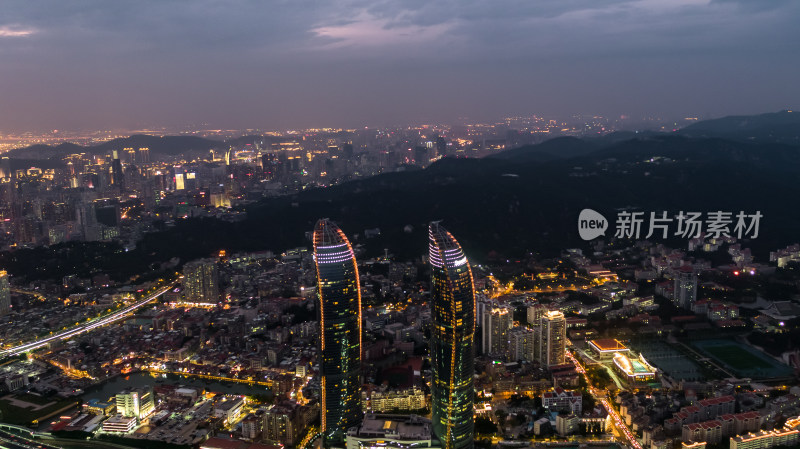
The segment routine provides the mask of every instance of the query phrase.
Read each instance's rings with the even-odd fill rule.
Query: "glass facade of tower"
[[[431,267],[431,301],[433,326],[431,342],[432,382],[432,418],[434,432],[444,449],[471,449],[474,444],[474,360],[475,302],[473,280],[470,266],[460,246],[450,233],[436,223],[431,223],[429,227],[429,259]]]
[[[344,233],[334,224],[327,220],[320,220],[314,229],[314,258],[316,266],[318,286],[318,309],[320,327],[321,411],[321,427],[326,443],[342,443],[347,430],[361,422],[363,416],[361,406],[361,300],[358,270],[353,250]]]

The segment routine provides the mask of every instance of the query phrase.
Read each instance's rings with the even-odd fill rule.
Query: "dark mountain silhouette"
[[[586,140],[573,137],[559,137],[534,145],[528,145],[518,148],[505,151],[489,157],[493,159],[512,160],[519,162],[538,162],[561,158],[566,158],[584,155],[604,146],[605,142],[593,140]]]
[[[786,111],[748,116],[730,116],[717,119],[701,121],[681,129],[676,133],[692,137],[717,137],[740,140],[750,140],[762,142],[771,142],[793,144],[800,144],[800,112]]]
[[[226,148],[225,143],[193,136],[166,136],[134,135],[126,138],[115,139],[93,146],[82,146],[70,143],[63,143],[55,146],[43,145],[38,145],[10,150],[5,155],[11,158],[22,159],[43,159],[60,158],[70,154],[80,153],[99,154],[108,154],[115,150],[146,147],[150,149],[152,155],[162,154],[173,155],[188,154],[186,155],[204,153],[213,148]]]

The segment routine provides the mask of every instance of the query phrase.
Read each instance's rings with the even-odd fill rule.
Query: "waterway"
[[[229,382],[214,381],[191,377],[171,374],[161,375],[155,375],[145,372],[140,372],[127,375],[114,377],[106,381],[88,388],[82,396],[83,400],[97,399],[101,401],[106,401],[114,397],[117,393],[126,389],[169,384],[179,385],[197,389],[201,392],[206,391],[226,394],[245,395],[271,395],[270,390],[264,386],[252,386],[245,384]]]

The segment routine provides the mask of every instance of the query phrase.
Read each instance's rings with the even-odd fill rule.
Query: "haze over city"
[[[789,109],[800,100],[796,79],[800,33],[795,23],[800,15],[800,3],[789,0],[621,0],[598,2],[588,0],[508,1],[345,1],[311,2],[205,1],[188,2],[143,1],[139,2],[4,2],[0,26],[0,131],[7,132],[203,125],[214,127],[276,129],[331,126],[349,127],[458,122],[537,113],[553,115],[590,114],[614,116],[678,118],[686,116],[714,117]]]
[[[4,1],[0,15],[0,449],[800,449],[800,156],[800,88],[800,0],[367,0],[17,1]]]

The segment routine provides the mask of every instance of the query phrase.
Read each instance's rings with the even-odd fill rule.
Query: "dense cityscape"
[[[442,0],[216,1],[6,0],[0,15],[0,449],[800,449],[800,173],[799,2],[735,0]]]
[[[536,445],[650,448],[763,448],[796,444],[800,427],[800,355],[792,340],[800,312],[797,297],[799,246],[776,248],[761,262],[745,244],[758,237],[761,214],[731,213],[729,219],[676,216],[676,235],[686,238],[683,248],[644,239],[667,231],[671,218],[620,211],[610,233],[585,248],[564,248],[556,258],[530,254],[524,259],[471,262],[455,237],[439,221],[428,223],[428,252],[406,261],[395,257],[393,247],[369,256],[363,243],[382,235],[380,228],[358,229],[351,237],[326,217],[305,231],[307,246],[232,253],[223,249],[196,260],[175,259],[125,280],[96,267],[87,278],[73,273],[48,280],[42,275],[0,276],[2,387],[7,393],[0,400],[3,439],[14,447],[72,447],[74,439],[136,447],[397,447],[487,448]],[[236,222],[246,218],[249,204],[384,173],[422,170],[442,159],[483,157],[523,143],[517,141],[489,148],[485,134],[469,152],[449,130],[410,128],[392,136],[395,151],[370,151],[377,142],[358,143],[364,132],[318,132],[296,137],[247,137],[189,159],[183,153],[168,162],[145,146],[56,156],[59,168],[14,168],[20,159],[4,158],[5,250],[8,255],[96,242],[132,252],[144,236],[197,216]],[[113,142],[125,146],[136,137]]]

